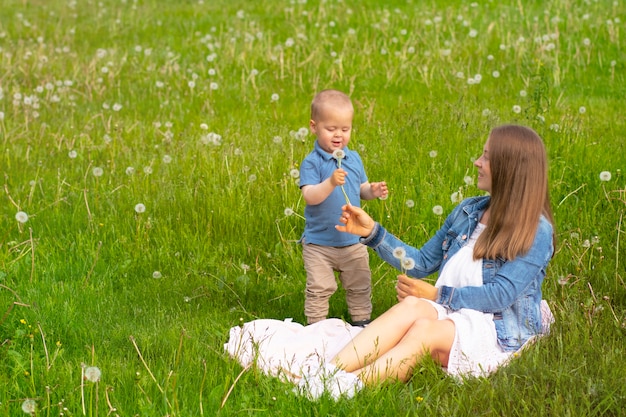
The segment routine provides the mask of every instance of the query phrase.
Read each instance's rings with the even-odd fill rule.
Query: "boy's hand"
[[[386,198],[388,194],[388,190],[386,182],[382,181],[383,182],[374,182],[370,184],[372,196],[375,198],[381,198],[385,199]]]
[[[345,183],[345,178],[347,174],[348,173],[344,170],[340,168],[339,168],[335,170],[330,178],[330,182],[334,187],[344,185]]]

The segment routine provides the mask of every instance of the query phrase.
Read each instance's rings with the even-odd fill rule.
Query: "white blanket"
[[[355,336],[361,331],[362,327],[355,327],[339,319],[327,319],[311,325],[305,326],[295,323],[288,319],[284,321],[269,319],[258,319],[230,329],[229,341],[223,346],[225,350],[245,368],[253,363],[259,369],[265,373],[287,381],[296,382],[302,374],[302,369],[307,362],[324,363],[329,361]]]

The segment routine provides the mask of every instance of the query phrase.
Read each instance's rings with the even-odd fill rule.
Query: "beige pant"
[[[307,275],[304,310],[309,324],[325,319],[329,311],[329,299],[338,288],[335,273],[339,273],[339,280],[346,292],[346,299],[352,322],[370,319],[372,310],[371,293],[371,272],[369,266],[369,256],[367,247],[361,244],[357,244],[345,247],[330,247],[303,243],[303,256],[304,264]]]

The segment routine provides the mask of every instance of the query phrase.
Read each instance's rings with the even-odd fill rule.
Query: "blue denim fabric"
[[[552,237],[553,229],[549,221],[542,216],[539,223],[533,245],[527,253],[508,261],[503,259],[483,260],[483,286],[457,288],[441,286],[436,302],[452,310],[467,308],[494,314],[494,321],[500,346],[506,351],[516,351],[531,337],[542,333],[540,304],[542,297],[541,286],[554,250]],[[403,247],[407,256],[415,260],[415,267],[405,273],[410,277],[422,278],[442,270],[446,262],[462,247],[466,244],[488,204],[489,196],[468,198],[458,205],[446,219],[441,229],[420,249],[408,245],[389,233],[378,222],[370,236],[359,240],[371,248],[385,261],[400,270],[400,261],[393,256],[394,248]]]

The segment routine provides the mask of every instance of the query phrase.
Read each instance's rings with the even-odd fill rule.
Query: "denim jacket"
[[[553,227],[545,217],[541,216],[534,241],[529,251],[511,260],[499,258],[492,260],[483,258],[483,285],[479,287],[464,287],[458,288],[443,286],[439,289],[437,303],[454,311],[465,308],[493,314],[499,343],[504,351],[516,351],[530,338],[541,333],[541,316],[540,305],[542,297],[541,286],[546,273],[546,269],[553,253]],[[364,244],[370,247],[385,261],[400,270],[400,261],[393,256],[394,248],[403,247],[407,255],[415,261],[415,268],[406,271],[406,275],[417,278],[422,278],[442,270],[447,261],[467,243],[489,202],[489,196],[468,198],[458,205],[446,219],[441,229],[420,249],[407,245],[389,233],[378,222],[370,235],[360,240]]]

